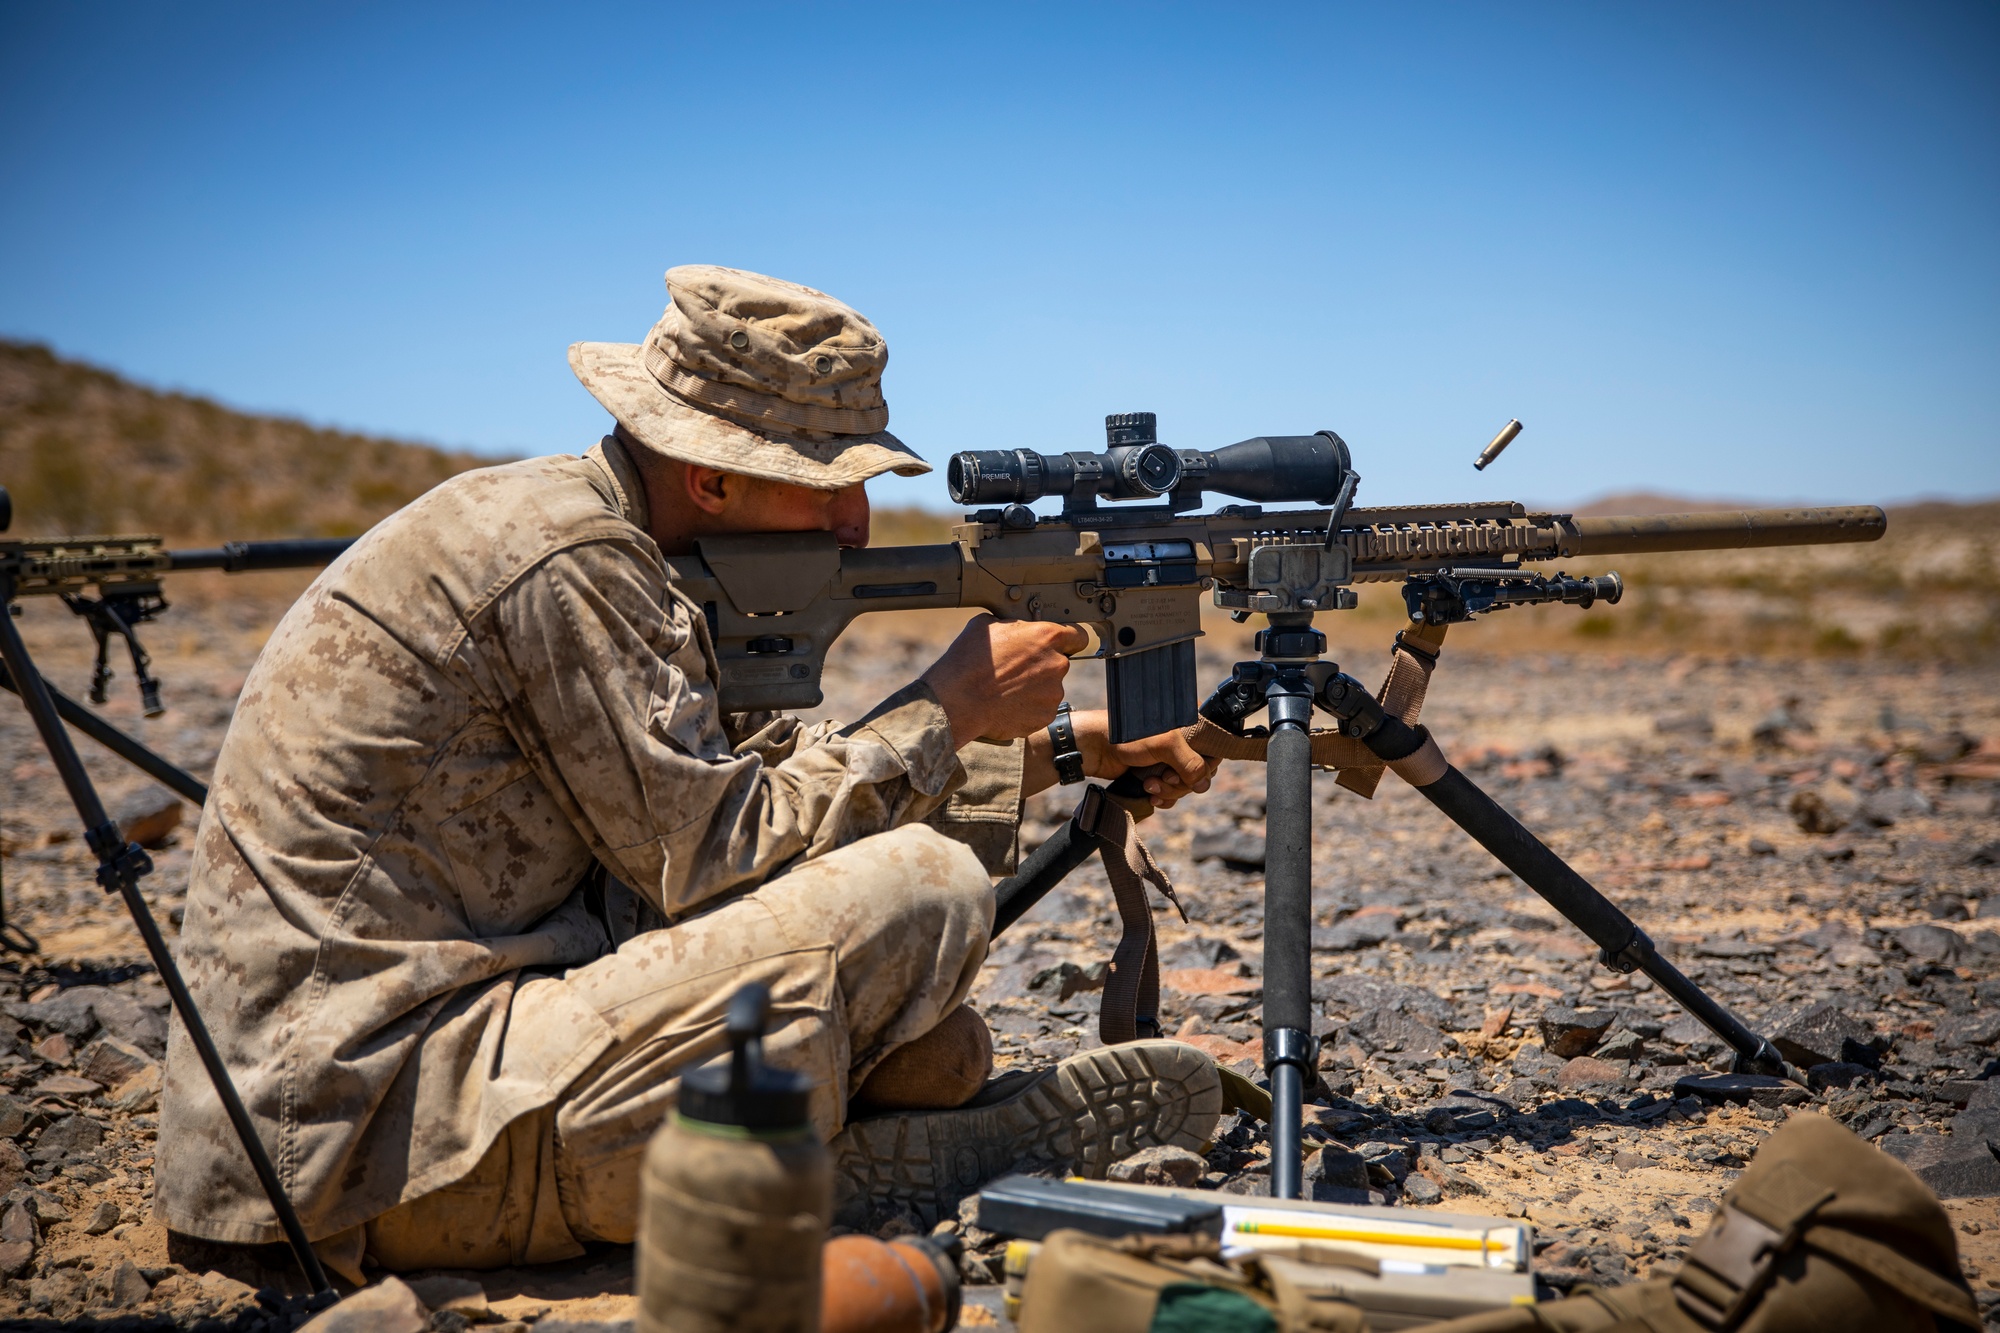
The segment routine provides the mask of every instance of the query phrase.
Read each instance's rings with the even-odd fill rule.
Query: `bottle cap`
[[[805,1075],[765,1065],[761,1040],[769,1017],[770,993],[766,987],[754,983],[742,987],[731,999],[725,1023],[732,1053],[688,1072],[682,1078],[677,1100],[679,1114],[686,1119],[765,1132],[802,1130],[810,1126],[809,1101],[812,1083]]]

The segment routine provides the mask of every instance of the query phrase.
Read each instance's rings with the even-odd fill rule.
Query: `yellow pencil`
[[[1232,1229],[1239,1234],[1256,1234],[1305,1239],[1335,1240],[1425,1248],[1488,1251],[1508,1248],[1507,1243],[1483,1237],[1431,1236],[1250,1221],[1236,1222]]]

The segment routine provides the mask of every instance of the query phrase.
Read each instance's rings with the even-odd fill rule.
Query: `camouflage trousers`
[[[707,912],[633,938],[615,952],[562,975],[524,981],[514,1004],[535,1004],[538,986],[565,987],[594,1008],[617,1035],[614,1044],[551,1105],[513,1122],[465,1178],[318,1243],[324,1259],[345,1275],[359,1276],[362,1253],[391,1271],[433,1267],[480,1268],[555,1260],[580,1254],[585,1241],[631,1242],[635,1236],[642,1157],[650,1138],[674,1103],[679,1069],[720,1051],[727,1001],[745,982],[761,982],[772,991],[772,1032],[764,1049],[773,1063],[809,1074],[817,1083],[812,1112],[824,1138],[839,1132],[849,1094],[890,1051],[924,1034],[966,999],[984,957],[994,909],[990,877],[970,849],[922,824],[866,838],[805,863]]]

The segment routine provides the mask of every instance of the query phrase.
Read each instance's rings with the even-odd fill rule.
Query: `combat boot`
[[[972,1101],[955,1109],[896,1112],[853,1119],[829,1146],[834,1158],[836,1222],[864,1226],[869,1202],[903,1204],[927,1225],[954,1216],[958,1203],[990,1180],[1024,1163],[1051,1165],[1091,1178],[1102,1178],[1111,1164],[1146,1148],[1165,1145],[1201,1152],[1213,1133],[1225,1103],[1220,1075],[1211,1057],[1194,1047],[1170,1040],[1144,1040],[1079,1053],[1046,1070],[1013,1072],[992,1080]]]

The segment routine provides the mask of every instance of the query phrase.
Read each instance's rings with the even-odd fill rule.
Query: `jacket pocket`
[[[564,902],[590,863],[589,850],[538,777],[529,772],[439,823],[439,837],[454,875],[469,927],[478,938],[515,935]]]

